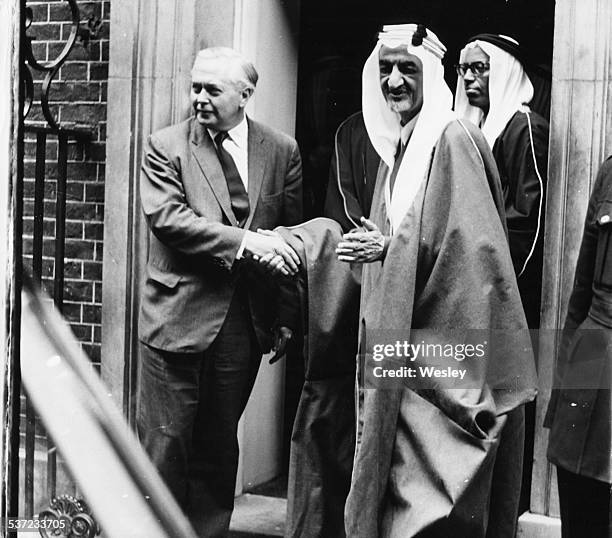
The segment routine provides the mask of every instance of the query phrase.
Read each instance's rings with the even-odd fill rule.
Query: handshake
[[[244,241],[244,252],[247,257],[251,258],[273,274],[282,274],[286,276],[291,276],[297,274],[298,268],[300,261],[296,253],[280,235],[276,232],[269,230],[258,229],[256,233],[247,229]]]

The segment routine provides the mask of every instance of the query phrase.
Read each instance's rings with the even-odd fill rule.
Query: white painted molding
[[[538,371],[540,385],[536,410],[536,430],[531,502],[531,511],[537,514],[557,516],[559,512],[556,482],[553,467],[545,460],[549,433],[542,426],[550,394],[554,364],[558,351],[552,333],[563,325],[572,284],[590,190],[599,166],[612,149],[612,92],[610,43],[612,36],[612,3],[607,0],[556,0],[555,16],[548,183],[544,253],[542,311]]]
[[[258,40],[257,35],[260,19],[260,0],[235,0],[234,22],[233,33],[233,48],[242,54],[245,58],[253,63],[258,68],[257,56],[258,48]],[[256,104],[258,100],[259,91],[255,91],[247,107],[247,113],[252,117],[257,118],[256,111]]]

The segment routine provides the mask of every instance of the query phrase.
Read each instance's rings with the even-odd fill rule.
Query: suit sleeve
[[[210,220],[198,214],[188,205],[181,177],[180,162],[173,160],[154,134],[148,138],[143,159],[140,188],[142,208],[152,233],[165,245],[187,255],[213,258],[217,263],[221,261],[226,269],[231,269],[245,232],[241,229]]]

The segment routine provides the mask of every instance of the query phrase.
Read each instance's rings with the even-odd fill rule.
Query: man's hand
[[[275,352],[274,356],[269,360],[269,364],[273,364],[279,360],[285,355],[288,342],[292,339],[293,334],[292,330],[287,327],[280,326],[275,329],[273,352]]]
[[[295,252],[278,233],[271,231],[258,229],[257,233],[247,230],[245,237],[245,252],[267,269],[274,274],[280,273],[286,275],[294,275],[298,272],[299,258]]]
[[[343,240],[337,245],[336,252],[340,261],[358,263],[370,263],[382,259],[384,251],[385,239],[376,224],[362,216],[361,221],[364,231],[351,231],[343,235]]]

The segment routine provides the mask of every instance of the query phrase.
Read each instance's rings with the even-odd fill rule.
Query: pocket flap
[[[266,194],[262,194],[260,198],[263,203],[271,203],[281,199],[284,193],[282,190],[276,193]]]
[[[174,272],[170,272],[164,271],[154,266],[149,265],[147,268],[149,278],[169,288],[174,288],[178,283],[181,279],[181,275]]]

